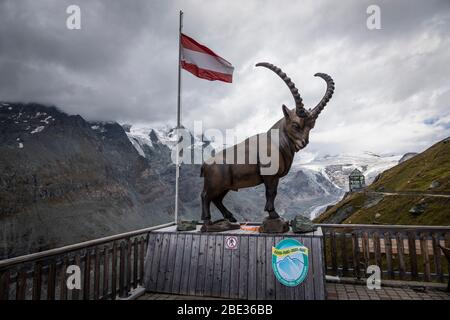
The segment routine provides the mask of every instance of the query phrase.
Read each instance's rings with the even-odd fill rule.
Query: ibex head
[[[293,145],[296,152],[305,147],[309,141],[309,132],[314,126],[317,118],[328,102],[333,94],[334,90],[334,82],[329,75],[322,73],[316,73],[315,75],[325,80],[327,84],[327,89],[323,97],[315,108],[306,110],[301,97],[295,85],[287,75],[279,68],[269,63],[263,62],[255,65],[265,67],[275,72],[286,84],[289,88],[294,98],[296,107],[291,110],[284,105],[282,105],[282,109],[285,121],[282,129]]]

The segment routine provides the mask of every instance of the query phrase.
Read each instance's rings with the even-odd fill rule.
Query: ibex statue
[[[276,196],[279,179],[283,177],[289,172],[295,153],[304,148],[309,143],[309,132],[314,126],[317,118],[328,102],[334,91],[334,83],[331,77],[323,73],[314,74],[327,82],[327,89],[323,98],[314,109],[306,110],[301,97],[295,85],[280,68],[266,62],[255,65],[265,67],[276,73],[288,86],[295,100],[295,109],[291,110],[282,105],[284,117],[274,124],[267,132],[248,138],[239,144],[221,151],[202,165],[201,174],[204,179],[204,187],[201,194],[202,208],[202,219],[207,226],[211,223],[210,205],[212,201],[225,218],[231,222],[237,222],[232,213],[224,206],[222,202],[227,193],[231,190],[237,191],[238,189],[256,186],[264,182],[265,187],[266,201],[265,209],[268,213],[270,218],[280,218],[274,207],[274,201]],[[245,150],[246,159],[250,158],[248,148],[249,142],[267,135],[274,129],[278,129],[279,139],[279,144],[275,146],[266,138],[269,153],[278,152],[279,165],[277,173],[269,175],[262,175],[259,160],[256,164],[244,163],[246,164],[225,163],[226,153],[238,150]],[[244,149],[238,149],[242,144],[246,144]]]

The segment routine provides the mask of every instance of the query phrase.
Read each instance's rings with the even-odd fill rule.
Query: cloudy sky
[[[111,120],[130,123],[144,123],[154,126],[175,125],[178,45],[178,10],[185,11],[184,32],[212,49],[236,66],[233,84],[205,81],[183,71],[183,123],[190,128],[195,120],[203,120],[203,128],[235,129],[245,136],[264,131],[282,116],[281,105],[294,106],[293,99],[284,83],[268,69],[254,67],[256,62],[267,61],[280,66],[295,82],[307,106],[312,107],[320,100],[325,90],[324,81],[312,76],[317,72],[329,73],[336,82],[335,94],[311,133],[309,145],[305,151],[326,154],[367,151],[382,153],[399,153],[421,150],[450,134],[450,1],[399,0],[395,1],[316,1],[191,1],[135,0],[131,1],[107,0],[0,0],[0,101],[31,101],[52,104],[71,114],[79,114],[89,120]],[[81,30],[67,30],[66,25],[66,9],[71,3],[81,7]],[[368,30],[366,8],[373,3],[381,8],[381,30]]]

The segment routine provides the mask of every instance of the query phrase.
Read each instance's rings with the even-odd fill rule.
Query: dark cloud
[[[185,13],[184,31],[231,61],[235,67],[234,84],[203,81],[183,71],[183,118],[186,125],[191,127],[194,120],[204,120],[203,128],[233,128],[247,134],[265,130],[281,116],[281,104],[293,105],[292,98],[284,84],[269,71],[253,67],[256,62],[269,61],[278,65],[294,80],[308,106],[314,106],[324,93],[324,83],[312,75],[319,71],[331,74],[336,81],[336,93],[312,132],[311,143],[306,151],[328,153],[370,150],[377,152],[393,152],[416,151],[443,137],[450,135],[448,99],[450,66],[449,59],[450,1],[376,1],[381,9],[381,30],[368,30],[366,26],[366,9],[373,1],[214,1],[200,2],[194,1],[44,0],[0,0],[0,100],[32,101],[56,104],[67,112],[80,114],[88,119],[149,123],[153,125],[174,124],[176,111],[178,10],[183,9]],[[66,7],[72,4],[80,5],[82,13],[82,29],[78,31],[66,29]],[[425,119],[440,119],[431,124]]]

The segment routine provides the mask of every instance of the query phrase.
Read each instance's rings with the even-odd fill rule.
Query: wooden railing
[[[325,268],[327,275],[346,277],[365,278],[367,267],[371,265],[378,265],[382,272],[382,279],[405,280],[432,282],[447,282],[449,275],[449,269],[448,262],[440,249],[439,245],[450,247],[450,227],[426,226],[362,225],[354,225],[320,224],[324,234],[324,240]]]
[[[143,283],[144,264],[149,232],[175,224],[170,223],[67,246],[59,248],[0,261],[0,300],[14,299],[19,300],[39,300],[44,299],[49,300],[108,299],[125,298],[132,289],[136,288]],[[68,275],[67,270],[68,265],[77,265],[81,270],[81,288],[69,290],[66,283]]]

